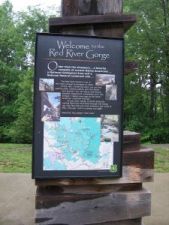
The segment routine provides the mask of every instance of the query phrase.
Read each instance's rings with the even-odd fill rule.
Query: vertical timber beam
[[[74,17],[78,20],[77,16],[81,16],[98,15],[121,15],[123,7],[122,6],[122,0],[62,0],[62,16],[63,20],[67,17]],[[118,24],[106,24],[102,23],[92,24],[92,20],[91,18],[90,24],[82,24],[66,26],[54,26],[54,27],[49,24],[49,31],[53,33],[72,34],[88,35],[92,36],[109,37],[123,37],[124,33],[124,31],[123,27],[120,23]]]
[[[111,13],[116,14],[121,14],[123,9],[123,4],[122,0],[78,0],[63,0],[62,3],[62,16],[72,16],[91,15],[103,15]]]

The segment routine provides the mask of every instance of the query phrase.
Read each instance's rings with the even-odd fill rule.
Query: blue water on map
[[[48,157],[46,160],[45,158],[44,164],[45,170],[51,170],[51,166],[52,166],[52,170],[58,170],[59,167],[59,170],[66,170],[66,166],[63,164],[57,161],[53,164],[51,164],[51,161]]]
[[[53,140],[52,146],[62,151],[63,158],[71,162],[76,161],[78,155],[78,159],[82,159],[84,163],[87,161],[93,163],[97,163],[99,159],[99,150],[100,144],[101,128],[100,121],[96,118],[91,118],[77,117],[79,118],[61,117],[60,121],[54,122],[44,122],[44,132],[48,138]],[[48,157],[44,157],[44,168],[60,170],[65,170],[67,166],[62,163],[62,160],[57,161],[54,163],[51,162],[50,151],[47,152]]]

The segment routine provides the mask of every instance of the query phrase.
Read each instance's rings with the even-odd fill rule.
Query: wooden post
[[[80,1],[74,0],[63,0],[62,3],[62,14],[64,17],[67,16],[71,16],[90,15],[98,15],[98,14],[102,15],[111,13],[116,14],[121,14],[122,12],[122,0],[78,0]]]
[[[88,224],[99,225],[142,225],[141,217],[150,215],[151,201],[151,195],[149,191],[143,188],[142,182],[153,181],[154,152],[150,149],[145,149],[140,146],[140,134],[133,132],[124,131],[123,154],[123,177],[116,179],[104,178],[76,179],[36,180],[37,189],[36,198],[36,223],[41,224],[58,224],[81,225]],[[54,33],[71,34],[80,34],[104,37],[123,37],[125,32],[132,26],[136,19],[134,15],[126,15],[122,14],[122,0],[62,0],[62,18],[49,18],[49,31]]]

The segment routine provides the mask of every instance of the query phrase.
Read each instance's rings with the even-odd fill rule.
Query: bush
[[[165,127],[164,128],[162,127],[160,128],[156,128],[151,131],[150,130],[149,138],[150,142],[155,144],[164,143],[169,143],[169,129]]]
[[[133,119],[129,121],[128,122],[126,127],[125,125],[125,129],[128,130],[132,131],[141,132],[144,128],[144,124],[136,118]]]

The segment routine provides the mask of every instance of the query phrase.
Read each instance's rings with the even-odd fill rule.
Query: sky
[[[15,12],[20,11],[27,10],[25,9],[29,6],[35,6],[37,5],[41,7],[43,9],[47,9],[45,8],[53,6],[56,7],[60,7],[61,3],[61,0],[10,0],[11,4],[12,2],[13,8],[13,9]],[[0,6],[4,1],[6,0],[0,0]]]

